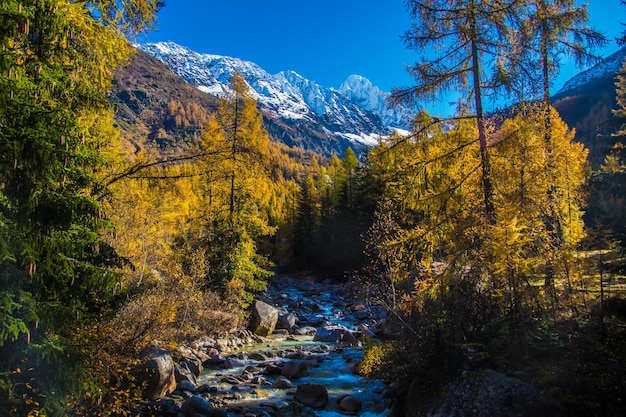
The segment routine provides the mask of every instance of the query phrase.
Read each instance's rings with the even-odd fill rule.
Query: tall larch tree
[[[506,72],[510,33],[521,1],[513,0],[488,1],[484,0],[407,0],[407,8],[415,22],[403,37],[407,47],[421,52],[429,48],[432,53],[426,54],[408,70],[416,82],[415,86],[393,90],[392,97],[397,102],[414,103],[423,100],[434,100],[449,92],[461,93],[461,100],[470,105],[474,114],[460,114],[464,118],[470,117],[475,118],[477,127],[477,140],[480,149],[485,218],[490,222],[494,222],[493,187],[491,178],[484,105],[485,96],[510,86],[511,73]]]
[[[573,0],[527,0],[524,14],[520,20],[522,25],[518,34],[522,38],[513,42],[519,50],[516,54],[520,66],[525,68],[522,84],[527,87],[527,91],[520,92],[523,99],[527,93],[532,99],[537,92],[543,106],[544,138],[545,151],[548,155],[544,175],[554,176],[547,179],[554,184],[548,190],[545,211],[546,226],[553,246],[552,255],[563,243],[561,220],[558,208],[559,204],[556,189],[553,126],[551,103],[551,83],[559,69],[560,57],[570,56],[579,66],[597,62],[598,58],[592,51],[606,44],[606,38],[599,32],[588,26],[589,17],[586,4],[578,4]],[[553,284],[553,274],[549,271],[546,275],[546,287],[551,288]]]
[[[265,288],[265,279],[271,274],[266,268],[268,263],[264,257],[257,253],[258,240],[273,233],[275,229],[268,224],[267,212],[262,205],[264,200],[262,183],[269,181],[269,136],[263,125],[263,119],[256,102],[250,95],[248,86],[240,73],[236,71],[229,81],[230,89],[228,95],[221,99],[217,114],[209,119],[201,140],[204,170],[207,175],[206,194],[210,234],[209,248],[218,249],[209,253],[210,279],[214,285],[220,286],[230,292],[232,302],[245,306],[251,297],[251,292]]]

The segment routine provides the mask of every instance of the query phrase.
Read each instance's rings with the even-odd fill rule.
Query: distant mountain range
[[[215,112],[218,97],[228,89],[228,81],[236,70],[243,75],[264,116],[266,126],[273,140],[328,156],[334,153],[342,155],[348,145],[358,152],[377,143],[379,137],[389,135],[393,129],[407,130],[416,109],[389,106],[386,100],[388,95],[362,76],[352,75],[337,89],[324,87],[292,71],[284,71],[272,76],[255,63],[231,57],[198,53],[172,42],[137,45],[138,53],[127,67],[120,69],[116,77],[112,99],[118,106],[118,122],[126,134],[135,138],[133,142],[136,148],[141,148],[141,141],[153,142],[162,147],[198,136],[204,121],[192,116],[193,111]],[[626,55],[626,46],[589,70],[582,72],[569,80],[553,98],[553,102],[566,122],[577,129],[577,138],[591,149],[590,158],[595,166],[600,162],[604,151],[603,144],[596,141],[597,126],[611,117],[611,111],[615,106],[615,76]]]
[[[268,129],[274,138],[287,144],[315,150],[327,155],[334,152],[340,154],[349,146],[358,151],[376,144],[380,136],[389,135],[393,129],[407,129],[414,111],[404,108],[391,108],[386,102],[387,94],[381,91],[365,78],[357,75],[350,76],[338,90],[324,87],[292,71],[284,71],[271,75],[255,63],[231,57],[198,53],[172,42],[137,44],[137,48],[155,57],[191,85],[206,93],[219,96],[228,89],[228,81],[235,71],[239,71],[250,87],[252,97],[256,99],[262,112],[265,116]]]

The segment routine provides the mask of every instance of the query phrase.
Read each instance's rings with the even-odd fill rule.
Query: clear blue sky
[[[351,74],[364,75],[385,92],[394,87],[413,85],[405,70],[405,65],[413,63],[418,57],[417,53],[406,49],[399,37],[412,25],[403,0],[317,0],[313,1],[285,0],[166,0],[166,6],[160,12],[156,30],[138,39],[139,42],[170,40],[199,52],[231,56],[255,62],[271,74],[284,70],[293,70],[325,87],[338,87]],[[620,22],[626,22],[626,6],[621,5],[619,0],[588,0],[592,25],[612,39],[623,31]],[[564,82],[580,70],[565,64],[554,84],[554,91],[558,90]],[[607,55],[619,49],[613,41],[601,54]]]

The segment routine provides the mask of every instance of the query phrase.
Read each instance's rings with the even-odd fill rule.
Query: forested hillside
[[[206,123],[208,114],[215,112],[217,108],[217,99],[194,88],[175,75],[161,63],[142,51],[135,50],[129,61],[117,68],[113,81],[111,100],[116,109],[115,118],[122,132],[124,139],[134,146],[129,150],[130,154],[144,149],[151,144],[164,150],[168,148],[172,151],[185,146],[185,141],[198,140],[202,128]]]
[[[134,49],[128,39],[150,28],[163,4],[158,0],[113,1],[9,0],[0,3],[0,414],[14,416],[238,416],[243,410],[211,398],[219,389],[207,386],[200,412],[182,406],[200,398],[190,373],[205,363],[224,370],[233,360],[220,354],[241,347],[227,341],[247,328],[260,295],[269,294],[296,309],[313,303],[292,299],[284,283],[323,281],[326,292],[350,289],[360,301],[343,307],[356,317],[363,311],[381,311],[376,328],[340,329],[342,343],[366,348],[353,369],[367,379],[382,379],[390,388],[393,416],[456,415],[581,415],[621,416],[624,412],[626,311],[623,245],[625,212],[626,63],[613,85],[605,83],[597,96],[579,91],[553,102],[551,83],[563,54],[590,65],[607,39],[589,26],[586,8],[573,1],[523,0],[431,0],[406,2],[414,23],[402,39],[420,58],[408,69],[416,85],[393,91],[392,99],[411,108],[451,92],[460,95],[458,113],[446,118],[423,111],[415,115],[410,132],[382,137],[374,148],[323,154],[274,140],[280,129],[263,114],[241,72],[233,72],[224,95],[214,98],[186,84],[157,61]],[[141,354],[149,347],[171,351],[187,369],[172,371],[163,392],[148,394]],[[507,114],[491,115],[484,110],[487,99],[504,94],[515,103]],[[490,378],[519,388],[502,395],[508,403],[485,397],[495,385]],[[306,371],[318,359],[295,348],[291,354]],[[294,322],[270,338],[292,338],[298,310],[282,316]],[[262,399],[267,386],[252,367],[247,382],[257,381],[254,395]],[[281,417],[292,411],[267,407],[251,414]],[[183,354],[213,341],[194,362]],[[572,113],[572,101],[586,115],[581,119]],[[525,396],[519,387],[532,387],[533,397]],[[614,109],[606,108],[609,95],[616,98]],[[179,393],[161,403],[154,403],[173,391]],[[302,415],[315,415],[309,408],[297,408]],[[288,373],[284,365],[268,373]],[[425,47],[437,52],[421,57]],[[302,369],[291,369],[294,380]],[[228,393],[236,401],[238,388]]]

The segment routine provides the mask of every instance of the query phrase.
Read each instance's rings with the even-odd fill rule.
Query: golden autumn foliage
[[[495,221],[485,222],[482,209],[480,164],[481,156],[474,140],[477,136],[473,123],[461,121],[443,130],[432,124],[426,114],[421,120],[425,128],[412,138],[391,137],[373,151],[374,171],[385,180],[386,188],[369,236],[368,252],[375,258],[374,266],[379,282],[372,281],[387,305],[394,306],[417,320],[427,314],[431,321],[413,324],[429,334],[442,327],[452,344],[480,333],[486,317],[475,322],[469,319],[480,311],[497,311],[500,318],[518,323],[527,319],[538,306],[550,309],[564,300],[576,304],[573,298],[575,289],[583,288],[584,284],[576,256],[578,245],[585,234],[582,219],[584,201],[582,187],[586,179],[586,151],[582,145],[573,142],[574,133],[561,121],[556,112],[552,113],[552,152],[547,151],[542,114],[537,107],[529,107],[498,125],[488,125],[489,149],[494,197]],[[554,275],[555,287],[545,287],[551,294],[544,294],[543,279],[548,270]],[[554,207],[557,217],[554,234],[546,220],[550,214],[550,207]]]
[[[119,260],[101,236],[112,229],[105,211],[108,178],[120,158],[117,149],[119,142],[106,94],[114,69],[130,57],[133,50],[125,35],[150,27],[161,4],[159,0],[134,0],[81,2],[56,0],[7,0],[0,3],[0,172],[0,355],[0,412],[7,415],[30,415],[61,414],[65,408],[64,396],[77,390],[83,379],[84,357],[77,351],[75,327],[89,323],[110,307],[111,292],[117,276],[109,270]],[[30,384],[37,397],[14,390]]]

